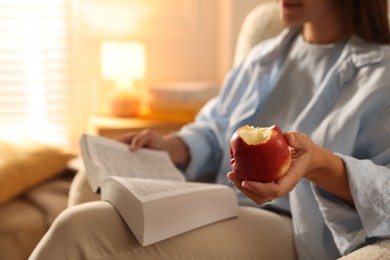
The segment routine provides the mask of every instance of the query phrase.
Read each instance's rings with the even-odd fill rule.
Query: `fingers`
[[[133,137],[129,146],[129,149],[132,151],[138,150],[139,148],[144,147],[149,147],[154,148],[152,144],[154,139],[155,138],[159,135],[157,133],[151,130],[147,129],[145,129],[139,133],[133,136]]]
[[[114,139],[120,142],[127,143],[125,144],[130,144],[133,138],[137,133],[131,132],[115,137]]]
[[[289,172],[293,172],[301,177],[305,176],[311,171],[315,168],[318,160],[321,156],[319,153],[321,147],[313,142],[311,138],[304,133],[294,132],[295,133],[289,132],[284,135],[289,146],[293,161]]]
[[[284,134],[284,136],[287,142],[290,147],[296,150],[306,150],[311,146],[312,142],[310,138],[305,134],[297,132],[288,132]]]
[[[131,151],[135,151],[141,148],[142,147],[146,147],[160,149],[162,145],[161,142],[162,138],[158,133],[154,131],[149,129],[146,129],[142,131],[137,133],[133,132],[127,133],[123,135],[116,137],[115,139],[121,142],[128,144]]]
[[[227,174],[227,178],[244,194],[257,204],[260,205],[271,201],[276,198],[280,196],[278,193],[279,190],[276,183],[263,183],[248,181],[243,181],[236,176],[233,171]]]

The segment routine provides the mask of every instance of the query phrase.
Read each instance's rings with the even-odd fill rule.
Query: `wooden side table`
[[[183,125],[189,122],[189,120],[182,120],[154,119],[136,118],[138,117],[130,118],[120,118],[108,116],[100,115],[92,115],[88,118],[87,133],[106,137],[111,138],[121,135],[127,132],[138,132],[144,129],[152,129],[164,134],[179,130]]]

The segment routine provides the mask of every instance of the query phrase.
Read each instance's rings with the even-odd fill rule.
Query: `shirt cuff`
[[[329,228],[339,252],[343,255],[349,253],[364,242],[367,235],[359,216],[356,210],[320,188],[312,183],[312,188],[314,196],[318,203],[319,209],[323,217],[325,224]]]

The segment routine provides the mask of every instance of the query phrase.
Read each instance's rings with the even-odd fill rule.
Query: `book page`
[[[94,179],[95,186],[100,186],[103,178],[110,176],[116,176],[142,178],[157,179],[163,179],[181,181],[185,181],[185,178],[172,162],[167,152],[143,148],[135,152],[131,152],[126,144],[107,138],[94,136],[84,135],[81,141],[87,147],[82,150],[82,157],[85,153],[85,158],[83,157],[89,179]],[[87,167],[88,163],[91,166]]]

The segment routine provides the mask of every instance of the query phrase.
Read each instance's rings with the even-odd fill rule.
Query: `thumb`
[[[287,142],[290,147],[299,150],[306,150],[310,147],[311,141],[311,139],[305,134],[298,132],[288,132],[284,134],[284,136]]]

